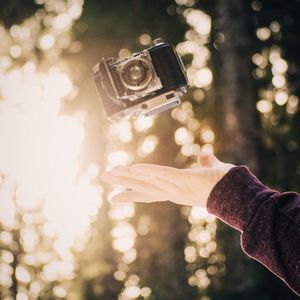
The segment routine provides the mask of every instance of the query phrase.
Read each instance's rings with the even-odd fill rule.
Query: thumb
[[[199,166],[204,167],[209,167],[207,168],[216,167],[220,162],[215,155],[214,156],[211,152],[206,151],[202,151],[199,155],[198,158],[198,162]]]

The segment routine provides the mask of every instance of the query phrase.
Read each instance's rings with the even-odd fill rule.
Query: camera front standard
[[[108,118],[111,120],[120,120],[125,118],[136,117],[140,115],[148,116],[153,115],[174,107],[181,103],[180,99],[187,89],[188,84],[183,64],[174,47],[158,39],[153,42],[153,46],[147,49],[126,58],[102,58],[100,62],[94,66],[94,81]]]

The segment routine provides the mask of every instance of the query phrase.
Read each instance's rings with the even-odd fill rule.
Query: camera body
[[[107,115],[110,120],[120,120],[125,118],[136,117],[142,114],[148,116],[155,114],[174,107],[181,103],[180,97],[186,92],[188,84],[183,64],[174,47],[158,39],[153,42],[153,46],[126,58],[102,58],[100,62],[94,66],[94,81],[105,110]]]

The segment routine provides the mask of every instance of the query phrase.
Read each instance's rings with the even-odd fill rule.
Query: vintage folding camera
[[[147,49],[126,58],[102,58],[100,62],[93,67],[94,75],[94,81],[108,118],[111,120],[120,120],[125,118],[136,117],[142,114],[145,116],[156,114],[179,105],[181,102],[180,98],[186,91],[188,84],[183,64],[174,47],[164,42],[160,39],[156,39],[150,48]]]

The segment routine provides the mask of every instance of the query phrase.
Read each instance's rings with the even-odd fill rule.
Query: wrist
[[[236,167],[235,165],[227,163],[222,163],[222,165],[220,169],[221,173],[220,171],[221,174],[220,179],[224,177],[232,168]]]

